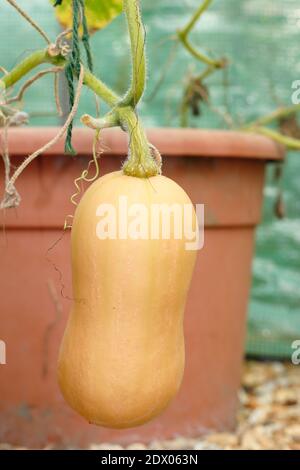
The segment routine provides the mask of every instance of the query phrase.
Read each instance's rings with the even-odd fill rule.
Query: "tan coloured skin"
[[[95,231],[100,218],[95,215],[99,204],[108,203],[118,206],[119,196],[128,196],[128,205],[141,202],[149,208],[152,203],[179,204],[189,204],[190,200],[182,188],[173,181],[163,176],[157,176],[147,179],[125,176],[120,171],[103,176],[92,184],[77,207],[72,230],[72,259],[74,304],[61,346],[58,369],[59,382],[63,395],[70,406],[91,423],[112,428],[125,428],[140,425],[152,419],[164,410],[176,393],[181,383],[184,367],[183,313],[197,252],[185,250],[186,240],[173,238],[153,240],[111,239],[100,240]],[[197,216],[193,212],[194,222]]]

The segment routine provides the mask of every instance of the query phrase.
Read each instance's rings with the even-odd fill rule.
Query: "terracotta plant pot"
[[[85,446],[92,442],[130,442],[182,435],[195,435],[209,429],[232,429],[234,424],[243,353],[247,306],[251,276],[255,229],[260,220],[266,162],[283,159],[283,150],[265,137],[233,132],[167,129],[148,130],[149,140],[159,148],[164,158],[163,172],[181,185],[190,196],[193,203],[205,203],[205,246],[199,253],[185,314],[186,366],[183,384],[177,396],[163,415],[147,425],[124,431],[113,431],[88,424],[65,404],[56,382],[56,365],[59,346],[71,303],[69,232],[63,235],[62,229],[66,216],[75,212],[69,197],[75,192],[74,180],[87,165],[91,152],[92,132],[78,128],[74,134],[74,144],[80,156],[74,158],[63,155],[63,142],[59,143],[31,165],[18,181],[18,187],[22,200],[20,208],[2,213],[1,258],[0,299],[0,339],[6,343],[6,365],[0,365],[0,441],[38,448],[47,444]],[[54,128],[11,129],[9,136],[9,145],[14,165],[19,164],[25,156],[50,139],[56,132]],[[102,174],[119,168],[126,152],[126,136],[119,130],[109,130],[103,134],[106,151],[101,160],[100,166]]]

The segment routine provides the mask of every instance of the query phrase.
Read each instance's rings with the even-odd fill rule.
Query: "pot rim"
[[[265,136],[252,133],[228,130],[180,128],[150,128],[146,130],[149,141],[158,148],[163,156],[233,158],[244,159],[254,159],[266,161],[282,161],[285,156],[285,147]],[[24,127],[20,128],[10,128],[8,133],[9,137],[9,150],[11,155],[24,155],[29,154],[42,146],[54,137],[59,131],[60,127]],[[127,153],[127,136],[121,129],[104,129],[101,133],[105,155],[122,155]],[[78,127],[73,130],[73,144],[79,155],[91,155],[94,130]],[[43,153],[50,156],[64,153],[64,137],[59,142]]]

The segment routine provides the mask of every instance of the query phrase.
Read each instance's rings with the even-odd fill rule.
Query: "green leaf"
[[[112,21],[117,16],[122,12],[123,4],[123,0],[85,0],[85,6],[87,22],[90,32],[93,32],[97,30],[102,29]],[[57,5],[55,9],[56,17],[64,29],[72,27],[72,0],[51,0],[51,2],[54,6]]]

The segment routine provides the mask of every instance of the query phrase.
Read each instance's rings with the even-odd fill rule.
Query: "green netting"
[[[209,81],[211,101],[222,110],[227,99],[232,114],[243,122],[271,110],[280,103],[290,103],[292,82],[300,78],[300,13],[299,0],[215,0],[212,6],[193,33],[193,42],[216,56],[226,55],[232,63],[227,75],[228,86],[224,88],[224,77],[222,73],[212,76]],[[290,356],[292,340],[300,337],[300,187],[298,182],[300,171],[300,156],[295,153],[290,155],[285,169],[284,184],[287,217],[283,220],[277,220],[272,212],[277,190],[269,173],[265,194],[264,221],[258,230],[256,256],[253,269],[253,285],[250,306],[247,351],[252,354]],[[148,58],[150,81],[140,112],[147,126],[179,126],[179,105],[186,76],[202,68],[179,46],[174,62],[169,65],[165,81],[154,98],[152,93],[173,47],[172,42],[164,41],[186,22],[200,0],[142,0],[148,39]],[[128,42],[124,19],[119,17],[101,33],[94,35],[92,39],[96,73],[119,92],[124,92],[130,77],[130,63],[128,59]],[[0,63],[10,69],[22,55],[41,46],[41,39],[29,26],[20,20],[14,10],[5,2],[1,2],[0,29]],[[44,77],[27,95],[28,110],[32,113],[31,124],[36,125],[57,124],[50,77]],[[41,24],[54,39],[58,29],[50,4],[47,0],[19,0],[21,6],[27,9]],[[224,127],[223,120],[215,113],[205,108],[200,118],[194,118],[189,125],[196,127]],[[91,92],[85,89],[79,111],[94,113],[94,104]]]

